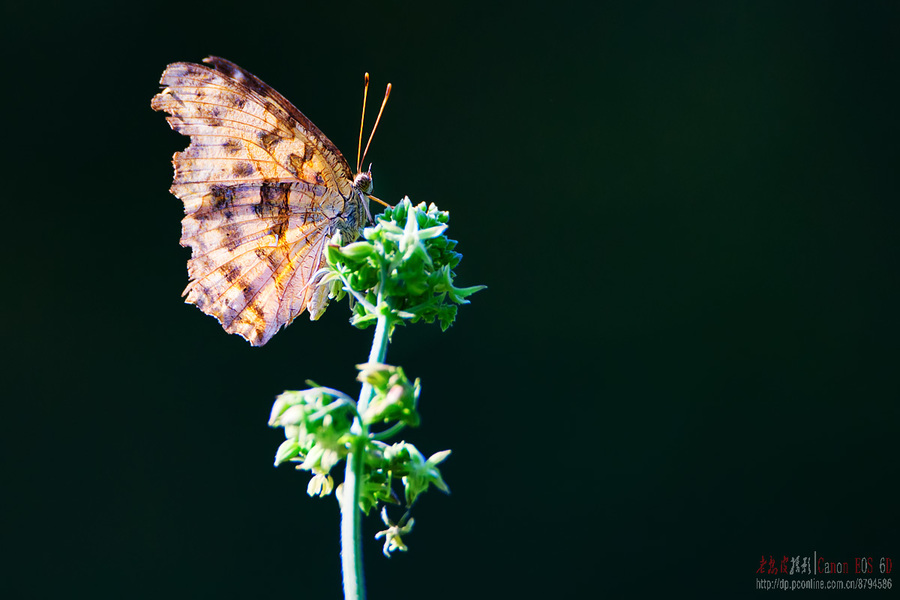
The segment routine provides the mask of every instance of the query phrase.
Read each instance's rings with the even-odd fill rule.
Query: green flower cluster
[[[273,406],[269,421],[270,427],[284,427],[286,439],[276,452],[275,466],[289,461],[297,463],[297,469],[311,471],[313,475],[307,490],[310,495],[327,496],[334,488],[331,469],[347,455],[355,435],[352,430],[353,420],[356,416],[356,403],[342,392],[317,385],[309,390],[284,392],[278,396]],[[445,492],[450,492],[437,467],[450,454],[449,450],[439,452],[426,459],[414,445],[404,442],[389,445],[376,439],[377,435],[369,435],[366,441],[362,490],[358,506],[367,514],[381,502],[397,503],[391,484],[399,479],[404,489],[405,504],[409,506],[432,485]],[[395,426],[387,431],[396,432],[403,425],[416,426],[420,420],[415,406],[421,388],[419,380],[411,383],[399,367],[381,364],[359,364],[359,380],[373,386],[374,398],[361,418],[365,424],[384,423]]]
[[[420,320],[430,323],[438,320],[445,331],[455,320],[458,304],[468,304],[467,297],[486,286],[458,288],[453,285],[454,271],[462,256],[454,250],[457,242],[444,236],[450,214],[440,210],[433,204],[426,208],[424,202],[414,207],[407,197],[397,205],[378,216],[376,225],[363,230],[363,240],[341,247],[341,237],[337,234],[326,250],[328,267],[320,273],[319,285],[330,285],[330,296],[339,299],[349,292],[356,301],[353,307],[354,315],[351,321],[357,327],[364,328],[374,323],[379,315],[390,315],[392,325],[408,320],[414,323]]]
[[[304,391],[286,391],[277,397],[270,414],[269,427],[284,427],[286,440],[276,450],[275,467],[287,461],[298,462],[297,469],[311,471],[314,475],[308,487],[309,495],[327,495],[333,490],[333,481],[330,474],[331,469],[347,455],[351,424],[356,414],[355,402],[341,392],[323,387],[314,387]]]

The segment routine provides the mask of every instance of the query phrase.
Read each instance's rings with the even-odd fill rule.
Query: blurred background
[[[370,598],[548,597],[638,597],[687,591],[696,597],[753,597],[761,557],[820,556],[854,565],[855,557],[900,557],[897,472],[898,383],[898,66],[900,7],[896,2],[522,3],[506,6],[461,3],[255,2],[105,4],[7,1],[3,4],[5,175],[3,500],[1,596],[12,598],[340,598],[337,503],[306,496],[307,475],[271,465],[283,434],[265,426],[274,396],[309,379],[355,393],[355,364],[366,359],[372,332],[351,329],[346,304],[333,305],[319,323],[301,319],[257,350],[181,300],[189,251],[179,246],[182,203],[169,193],[172,154],[189,144],[149,107],[165,65],[219,54],[248,69],[293,101],[353,162],[364,72],[371,72],[375,102],[389,80],[394,90],[370,153],[378,196],[393,203],[405,195],[452,212],[449,234],[465,257],[457,272],[459,285],[486,284],[447,333],[423,324],[396,331],[387,359],[423,381],[422,427],[404,434],[424,452],[454,449],[442,470],[453,494],[429,493],[419,500],[409,553],[383,559],[375,515],[367,521],[366,570]]]

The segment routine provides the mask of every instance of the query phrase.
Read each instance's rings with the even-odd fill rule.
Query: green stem
[[[368,363],[383,363],[385,359],[389,336],[388,317],[384,315],[379,315],[377,319],[373,342],[368,359]],[[357,411],[360,416],[367,410],[367,406],[373,395],[373,387],[368,383],[364,383],[360,395],[357,407]]]
[[[392,437],[401,431],[406,427],[406,423],[399,422],[384,431],[377,433],[373,433],[370,435],[370,439],[377,440],[381,440],[388,439]]]
[[[368,428],[357,416],[351,430],[355,437],[351,450],[346,459],[346,466],[343,487],[343,497],[340,503],[341,511],[341,551],[344,591],[344,600],[365,600],[365,590],[362,557],[361,512],[358,507],[363,473],[363,465],[368,433]],[[373,342],[369,357],[369,362],[383,362],[386,355],[389,331],[388,316],[380,315],[377,320]],[[363,415],[373,395],[373,388],[369,383],[363,383],[357,407],[357,415]]]

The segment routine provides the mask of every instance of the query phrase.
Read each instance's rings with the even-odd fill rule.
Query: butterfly
[[[190,281],[183,294],[187,301],[218,320],[227,332],[240,335],[254,346],[260,346],[307,309],[312,321],[322,314],[328,302],[327,289],[315,286],[314,275],[325,263],[325,246],[337,232],[345,243],[353,241],[372,220],[369,204],[373,187],[371,169],[359,169],[365,154],[359,154],[355,176],[338,148],[317,127],[278,92],[247,71],[220,57],[209,57],[203,60],[208,66],[183,62],[168,65],[159,82],[164,89],[152,99],[151,108],[168,113],[167,121],[174,130],[191,138],[190,146],[173,156],[175,171],[171,192],[185,203],[180,244],[193,250],[188,265]],[[390,92],[389,84],[369,144]],[[367,73],[362,115],[364,122],[368,79]]]

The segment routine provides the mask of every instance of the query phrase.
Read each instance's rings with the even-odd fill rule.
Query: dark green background
[[[507,5],[264,2],[107,5],[4,2],[4,259],[3,576],[10,598],[339,598],[340,586],[337,504],[306,497],[306,475],[270,466],[282,434],[265,426],[273,397],[310,379],[350,391],[372,336],[347,327],[347,305],[334,305],[318,324],[300,319],[261,350],[253,348],[180,299],[189,251],[179,247],[181,203],[169,193],[172,154],[187,145],[149,105],[165,64],[217,54],[235,61],[277,88],[353,158],[364,70],[372,73],[375,99],[389,80],[395,89],[370,155],[380,198],[435,202],[452,214],[450,234],[466,257],[457,272],[460,284],[488,284],[445,335],[434,325],[398,330],[387,358],[423,380],[422,427],[407,436],[424,451],[455,450],[443,471],[454,493],[423,497],[408,554],[384,560],[369,521],[366,570],[371,598],[753,596],[759,557],[821,554],[833,560],[888,556],[900,565],[897,470],[898,262],[898,67],[900,7],[896,2],[634,3]]]

